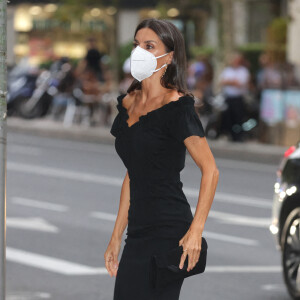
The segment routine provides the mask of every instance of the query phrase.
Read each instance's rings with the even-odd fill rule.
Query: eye
[[[148,49],[153,49],[154,48],[152,44],[147,44],[146,47]]]
[[[132,42],[133,48],[137,47],[138,43],[137,42],[133,42],[133,44]]]

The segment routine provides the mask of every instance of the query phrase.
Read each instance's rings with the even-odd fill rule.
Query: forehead
[[[149,28],[141,28],[136,34],[135,38],[138,42],[142,43],[148,41],[155,41],[157,43],[161,43],[161,41],[157,34],[151,29]]]

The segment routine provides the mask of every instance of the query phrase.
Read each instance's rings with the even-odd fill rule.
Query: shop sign
[[[285,90],[267,89],[262,92],[262,95],[260,105],[260,119],[267,124],[271,126],[283,121],[290,127],[297,127],[300,123],[300,90]]]
[[[262,92],[262,95],[260,105],[260,117],[265,123],[269,125],[273,125],[277,123],[282,121],[284,117],[284,108],[283,101],[284,95],[283,91],[279,90],[271,89],[267,89]]]

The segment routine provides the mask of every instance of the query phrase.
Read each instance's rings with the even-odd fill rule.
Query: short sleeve
[[[180,142],[183,142],[187,137],[192,136],[196,136],[205,137],[205,132],[202,125],[201,121],[198,115],[195,110],[194,104],[194,100],[191,98],[188,99],[191,101],[186,101],[186,103],[182,103],[176,107],[174,113],[170,115],[171,120],[169,120],[169,128],[171,135],[175,138]]]
[[[119,111],[117,115],[116,115],[111,127],[110,132],[115,138],[118,134],[120,127],[120,113]]]
[[[122,94],[117,97],[117,105],[116,105],[118,112],[113,121],[110,131],[111,134],[115,137],[117,136],[121,129],[122,123],[122,115],[123,117],[125,112],[125,108],[122,105],[122,101],[126,94]]]

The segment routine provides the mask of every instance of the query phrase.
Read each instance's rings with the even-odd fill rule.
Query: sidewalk
[[[114,144],[114,138],[110,133],[110,127],[86,127],[82,125],[72,125],[72,127],[64,127],[62,123],[57,121],[53,121],[48,119],[37,119],[29,120],[13,117],[7,118],[8,132],[13,132],[31,134],[42,136],[66,139],[89,142],[96,142],[101,143]],[[264,144],[252,141],[243,143],[235,143],[223,140],[208,140],[209,145],[214,155],[224,158],[230,158],[234,157],[240,160],[254,161],[257,162],[257,160],[266,163],[278,163],[287,147],[280,146],[269,144]]]

